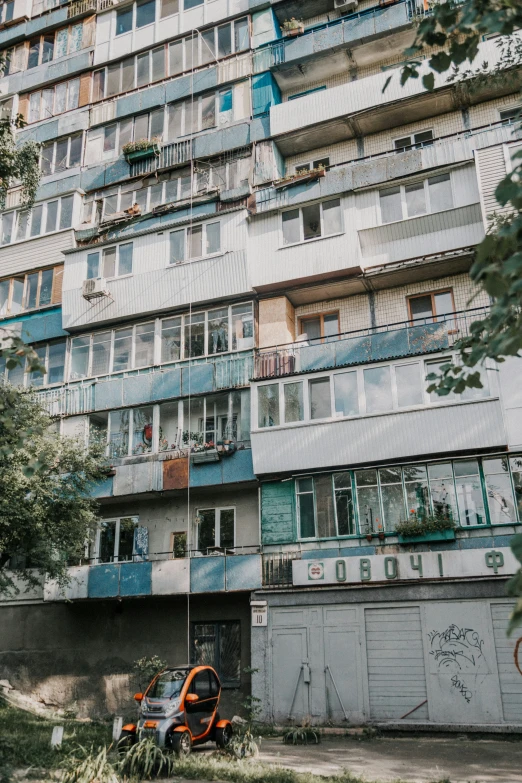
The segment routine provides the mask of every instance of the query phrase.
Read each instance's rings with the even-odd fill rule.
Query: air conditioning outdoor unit
[[[102,278],[95,278],[91,279],[83,280],[82,291],[82,297],[88,301],[101,297],[108,296],[108,292],[106,289],[106,281]]]
[[[343,14],[352,12],[356,10],[358,6],[358,0],[334,0],[334,8],[341,10]]]

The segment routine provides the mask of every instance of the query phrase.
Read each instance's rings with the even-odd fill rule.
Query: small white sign
[[[53,728],[51,740],[51,747],[57,748],[61,746],[63,739],[64,730],[64,726],[55,726]]]
[[[113,741],[118,742],[121,736],[123,723],[123,717],[115,717],[113,723],[113,730],[112,735]]]
[[[266,604],[264,605],[259,605],[252,604],[252,627],[260,627],[267,626],[267,622],[268,612]]]

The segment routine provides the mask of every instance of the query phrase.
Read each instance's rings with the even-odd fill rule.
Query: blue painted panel
[[[364,557],[376,554],[376,546],[359,546],[357,547],[340,547],[340,557]]]
[[[51,26],[67,21],[67,7],[62,7],[44,15],[30,19],[27,23],[26,33],[28,36],[42,31]]]
[[[280,103],[282,99],[280,89],[271,72],[268,71],[263,73],[252,76],[252,96],[253,116],[256,117],[269,111],[271,107]]]
[[[221,461],[222,469],[222,477],[223,483],[233,483],[247,481],[255,481],[256,477],[253,470],[252,453],[251,448],[238,451],[230,457],[223,457]]]
[[[222,484],[223,479],[221,462],[209,462],[211,463],[195,464],[191,463],[190,468],[190,487],[198,487],[218,485]]]
[[[408,337],[410,353],[424,353],[434,351],[444,350],[449,347],[448,336],[448,325],[444,323],[436,323],[420,326],[415,326],[408,328]]]
[[[98,498],[113,497],[113,484],[114,476],[109,476],[103,480],[98,482],[92,486],[90,493],[93,497]]]
[[[76,175],[55,180],[51,182],[40,185],[37,191],[37,200],[42,200],[52,198],[59,195],[76,190],[80,188],[81,178],[81,173],[74,174]]]
[[[270,118],[268,114],[267,116],[255,118],[250,124],[250,141],[252,142],[270,138]],[[279,169],[281,176],[283,176],[285,170],[283,164]]]
[[[300,349],[300,356],[299,371],[306,371],[335,366],[335,361],[336,347],[333,342],[328,344],[306,346]]]
[[[129,174],[129,165],[125,159],[122,156],[113,163],[106,166],[104,180],[106,186],[111,184],[128,178]]]
[[[0,46],[20,40],[21,40],[26,36],[27,22],[22,23],[5,29],[0,32]]]
[[[345,364],[365,363],[369,361],[371,354],[371,341],[369,337],[358,337],[348,340],[338,342],[336,349],[336,363],[338,367]]]
[[[262,588],[262,581],[261,574],[262,570],[261,561],[261,555],[239,555],[226,557],[226,590],[252,590]]]
[[[182,396],[198,394],[206,392],[210,392],[214,390],[214,366],[210,363],[206,363],[182,368]]]
[[[20,328],[20,336],[26,343],[30,343],[62,337],[66,337],[67,333],[62,328],[62,319],[61,306],[51,310],[47,310],[43,313],[33,313],[10,320],[1,321],[2,327],[6,327],[16,331]]]
[[[160,85],[145,90],[137,94],[140,96],[140,110],[145,110],[164,105],[165,103],[165,89],[164,85]]]
[[[81,188],[87,191],[102,189],[105,184],[105,165],[100,165],[96,166],[87,168],[89,169],[84,169],[81,173]]]
[[[407,330],[402,329],[400,330],[384,332],[371,335],[371,360],[377,361],[395,357],[408,355],[409,350]]]
[[[116,105],[116,111],[115,116],[118,118],[139,112],[140,104],[140,95],[135,93],[124,97],[117,100]]]
[[[181,368],[175,368],[175,369],[154,373],[152,375],[151,399],[156,400],[176,398],[181,396]]]
[[[17,143],[22,144],[30,140],[41,142],[56,138],[58,134],[59,121],[58,120],[36,127],[30,127],[17,132]]]
[[[130,405],[151,402],[152,373],[134,376],[130,376],[122,379],[122,383],[123,405]]]
[[[94,566],[89,569],[88,582],[88,598],[99,598],[118,597],[119,588],[120,564],[105,564],[103,565]]]
[[[121,407],[123,398],[122,393],[122,377],[115,380],[101,382],[96,385],[96,406],[97,410],[109,410]]]
[[[120,596],[151,595],[151,582],[152,562],[136,562],[134,563],[122,563],[120,569]]]
[[[216,592],[225,590],[225,556],[208,556],[206,557],[195,557],[190,560],[190,586],[191,592]]]
[[[504,535],[502,536],[494,536],[493,540],[495,547],[509,547],[511,543],[513,535]]]

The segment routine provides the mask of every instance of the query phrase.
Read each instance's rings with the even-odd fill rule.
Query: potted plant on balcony
[[[395,530],[400,544],[406,544],[430,542],[451,541],[455,539],[455,524],[450,516],[442,514],[426,515],[422,517],[418,515],[416,511],[412,509],[408,519],[400,522],[396,525]]]
[[[304,25],[302,21],[292,17],[292,18],[283,22],[282,26],[282,30],[283,34],[287,37],[294,37],[300,35],[304,32]]]
[[[151,140],[147,139],[142,139],[135,141],[126,143],[122,149],[126,159],[129,164],[133,163],[140,160],[159,155],[159,138],[155,137]]]
[[[291,173],[276,181],[275,180],[274,186],[276,189],[284,187],[288,185],[305,181],[314,181],[325,176],[326,170],[324,164],[320,164],[315,168],[305,171]]]

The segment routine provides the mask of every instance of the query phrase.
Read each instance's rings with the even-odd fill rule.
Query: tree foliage
[[[16,593],[18,581],[28,587],[35,585],[45,573],[63,585],[67,583],[67,565],[84,555],[85,542],[90,538],[97,524],[97,503],[92,497],[93,484],[104,477],[106,470],[102,447],[96,444],[87,449],[84,442],[73,438],[60,438],[53,427],[52,419],[36,400],[31,390],[17,389],[7,384],[0,386],[0,519],[0,592]],[[14,560],[17,564],[16,581],[9,567]]]
[[[0,209],[4,209],[8,188],[21,183],[22,188],[21,205],[31,207],[35,199],[40,179],[39,157],[40,151],[40,143],[29,141],[17,146],[15,139],[15,130],[23,127],[25,123],[22,117],[18,116],[14,121],[7,119],[0,119]]]

